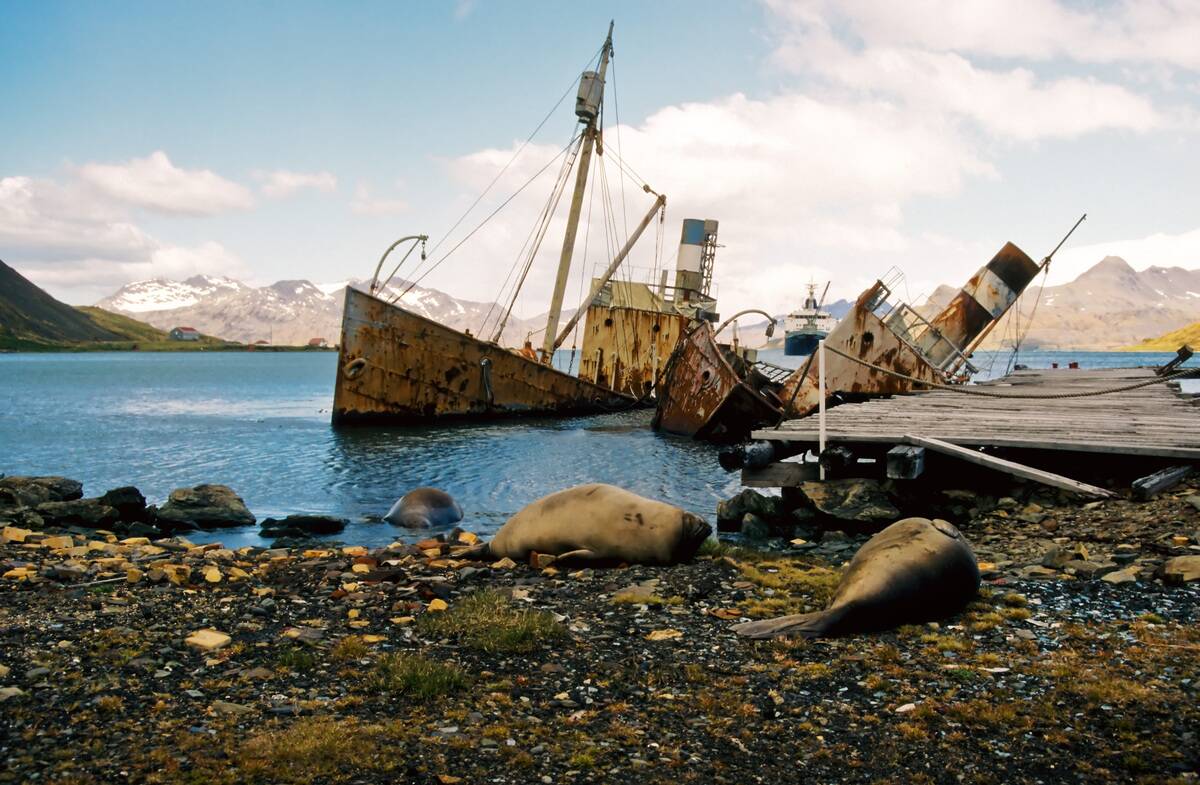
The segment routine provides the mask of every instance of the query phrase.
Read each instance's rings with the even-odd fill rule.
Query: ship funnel
[[[683,219],[676,271],[675,285],[676,289],[675,296],[676,301],[691,301],[699,296],[708,297],[711,284],[716,245],[718,220]]]
[[[974,342],[988,331],[994,323],[1003,316],[1040,271],[1039,266],[1019,248],[1008,242],[991,261],[977,272],[942,311],[931,320],[930,327],[917,341],[918,346],[934,366],[943,369],[954,363],[959,352],[969,352]]]

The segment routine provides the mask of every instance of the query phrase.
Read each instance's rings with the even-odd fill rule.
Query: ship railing
[[[896,268],[892,268],[877,284],[871,300],[866,303],[867,308],[877,316],[891,332],[911,350],[948,378],[947,367],[960,361],[973,373],[977,371],[958,346],[944,336],[911,305],[894,297],[894,287],[903,285],[903,274]],[[943,362],[934,362],[929,350],[943,342],[950,350]]]
[[[754,367],[765,376],[773,383],[782,384],[794,371],[794,370],[765,361],[761,360],[754,363]]]

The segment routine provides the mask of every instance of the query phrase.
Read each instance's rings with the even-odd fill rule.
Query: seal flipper
[[[602,561],[598,555],[594,551],[587,549],[576,549],[555,556],[555,561]]]
[[[811,613],[784,616],[770,619],[739,623],[732,628],[739,636],[754,639],[763,639],[795,634],[806,638],[819,637],[824,635],[838,615],[825,610]]]
[[[491,550],[489,542],[481,542],[462,552],[458,557],[461,558],[475,560],[487,560],[495,557]]]

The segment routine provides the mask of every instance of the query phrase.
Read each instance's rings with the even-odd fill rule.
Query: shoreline
[[[361,546],[227,549],[96,533],[33,533],[2,545],[0,685],[6,718],[4,782],[41,777],[76,783],[104,782],[632,782],[877,781],[903,772],[917,782],[1105,781],[1194,782],[1200,763],[1194,729],[1200,726],[1200,584],[1168,585],[1154,575],[1168,559],[1200,552],[1200,484],[1194,479],[1155,499],[1082,505],[1025,486],[1009,498],[965,501],[958,523],[983,563],[984,592],[964,613],[943,622],[848,638],[748,642],[729,631],[735,621],[819,608],[865,535],[830,534],[779,552],[712,543],[689,565],[598,569],[462,561],[457,554],[474,536],[368,549]],[[18,560],[33,566],[25,579],[8,577]],[[1140,566],[1128,582],[1103,578]]]

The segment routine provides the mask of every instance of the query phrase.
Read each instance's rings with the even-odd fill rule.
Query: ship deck
[[[1169,382],[1111,394],[1045,399],[994,398],[937,390],[843,404],[826,410],[826,442],[871,447],[904,444],[910,436],[936,439],[960,446],[1156,457],[1200,461],[1200,396],[1181,393],[1179,382]],[[1156,376],[1152,368],[1123,368],[1117,369],[1019,371],[1005,377],[978,385],[979,389],[1014,395],[1044,395],[1092,393],[1150,380]],[[819,443],[819,419],[816,414],[783,422],[776,428],[753,431],[752,438],[812,445],[814,453]]]

